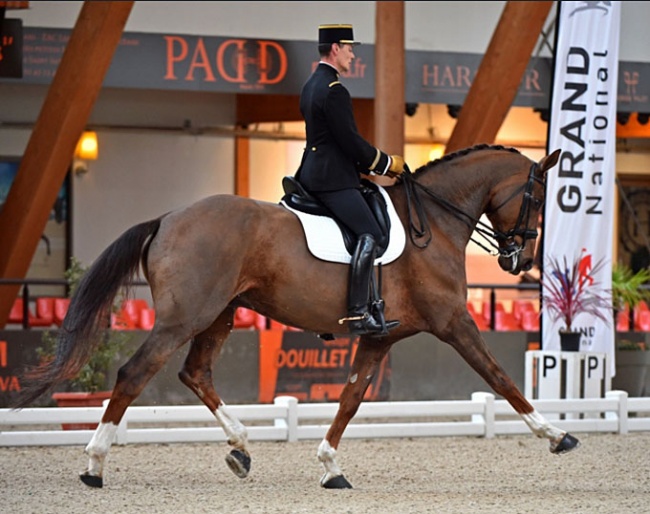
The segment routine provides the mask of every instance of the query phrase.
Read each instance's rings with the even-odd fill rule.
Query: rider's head
[[[319,41],[318,48],[322,60],[334,66],[340,72],[345,72],[349,71],[351,63],[355,56],[353,50],[353,46],[360,44],[354,40],[352,25],[321,25],[319,28]]]

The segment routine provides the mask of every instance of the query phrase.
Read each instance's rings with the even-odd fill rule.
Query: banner
[[[589,2],[561,1],[559,6],[555,63],[549,135],[548,151],[562,150],[558,166],[548,173],[544,229],[543,283],[575,271],[578,288],[573,292],[587,298],[591,295],[610,298],[611,282],[615,188],[616,116],[619,36],[620,24],[620,2]],[[607,353],[613,376],[615,372],[613,311],[611,305],[599,311],[609,322],[584,312],[576,315],[571,327],[581,333],[580,351]],[[560,350],[559,331],[565,323],[553,320],[545,307],[542,328],[543,350]],[[553,263],[561,265],[562,270],[554,269]]]
[[[343,337],[328,341],[319,338],[313,334],[300,331],[264,330],[260,332],[260,363],[259,402],[271,404],[276,396],[287,395],[296,397],[300,402],[317,402],[338,401],[342,390],[347,381],[358,344],[358,337],[354,336]],[[387,355],[380,364],[364,396],[365,401],[388,401],[390,381],[390,359]]]

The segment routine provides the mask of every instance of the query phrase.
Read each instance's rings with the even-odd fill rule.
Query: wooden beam
[[[446,146],[446,152],[449,153],[479,143],[493,143],[515,97],[535,45],[554,2],[550,1],[532,1],[526,2],[508,1],[506,5],[463,105],[457,122]]]
[[[235,136],[235,194],[240,196],[249,197],[250,195],[250,138],[241,136]]]
[[[390,154],[404,155],[405,80],[404,1],[376,1],[375,30],[376,37],[375,46],[375,99],[374,106],[375,132],[375,144],[382,150]]]
[[[17,174],[0,216],[0,278],[24,278],[27,272],[57,195],[65,178],[76,146],[92,109],[134,3],[130,1],[91,2],[85,1],[48,92],[28,143]],[[0,286],[0,327],[4,326],[19,286]]]

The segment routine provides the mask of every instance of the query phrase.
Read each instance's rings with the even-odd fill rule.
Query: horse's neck
[[[501,179],[497,171],[486,165],[467,166],[461,167],[453,165],[449,163],[443,163],[431,169],[421,181],[423,185],[454,206],[473,218],[478,219],[482,215],[489,200],[489,192]]]

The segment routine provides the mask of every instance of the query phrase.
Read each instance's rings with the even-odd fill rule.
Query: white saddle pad
[[[346,249],[341,231],[338,225],[329,217],[310,214],[295,210],[282,201],[283,206],[298,216],[302,224],[306,237],[309,250],[316,257],[325,261],[341,263],[350,263],[351,256]],[[375,264],[387,264],[397,259],[404,250],[406,239],[404,228],[394,208],[392,201],[383,187],[378,186],[379,190],[386,201],[391,226],[389,245],[385,253],[375,260]]]

